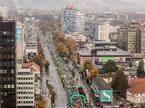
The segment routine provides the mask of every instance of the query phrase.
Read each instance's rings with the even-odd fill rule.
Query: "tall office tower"
[[[77,10],[71,5],[68,5],[64,8],[63,8],[61,16],[61,22],[62,30],[65,34],[74,33],[76,28],[76,14]]]
[[[84,35],[84,32],[85,20],[84,14],[80,12],[77,12],[76,15],[76,31],[75,31],[77,35]]]
[[[15,30],[16,26],[15,21],[6,21],[1,19],[0,22],[0,108],[16,108],[16,77],[15,79],[16,71],[16,60],[15,62],[16,57],[15,39]]]

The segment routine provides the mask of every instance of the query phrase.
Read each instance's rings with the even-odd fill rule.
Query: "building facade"
[[[16,26],[15,21],[8,21],[0,20],[0,107],[3,108],[16,108],[16,77],[15,79],[16,73],[16,54],[15,37],[15,32]]]
[[[64,33],[65,34],[71,34],[80,35],[84,35],[85,18],[84,14],[75,8],[71,5],[68,5],[64,8],[63,8],[61,16],[61,26],[62,30]]]
[[[129,89],[127,91],[127,95],[126,96],[127,100],[133,103],[140,104],[141,103],[145,103],[145,87],[143,86],[145,83],[145,78],[136,78],[134,79],[130,79],[128,83],[129,83]]]
[[[76,29],[76,24],[75,26],[76,22],[76,13],[77,11],[73,6],[69,5],[67,6],[64,8],[63,8],[61,16],[61,24],[62,28],[61,26],[63,32],[66,34],[73,33],[74,33]]]
[[[17,74],[17,90],[16,88],[17,94],[17,108],[34,108],[35,104],[34,98],[35,100],[34,91],[35,91],[34,88],[34,78],[35,80],[34,75],[34,73],[30,71],[32,70],[29,69],[18,69]]]
[[[134,54],[138,53],[141,54],[145,55],[145,46],[144,48],[145,42],[145,25],[143,24],[138,23],[140,22],[134,22],[130,23],[127,23],[129,24],[125,25],[118,30],[118,40],[117,42],[119,47],[125,50],[126,50],[131,53]]]

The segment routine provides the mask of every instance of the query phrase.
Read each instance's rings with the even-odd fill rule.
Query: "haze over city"
[[[126,10],[132,11],[136,10],[137,11],[141,11],[145,10],[144,4],[145,2],[145,0],[42,0],[44,1],[40,0],[7,0],[3,1],[5,0],[0,0],[2,6],[4,4],[8,6],[8,7],[12,7],[14,8],[15,6],[19,6],[23,8],[42,8],[40,9],[46,8],[44,9],[58,10],[65,6],[65,5],[70,4],[71,4],[81,9],[86,9],[84,10],[88,9],[93,10],[91,9],[96,10],[94,9],[102,10],[100,9],[105,10],[109,10],[114,11],[121,10],[126,11],[124,10],[128,11]]]
[[[145,108],[145,0],[0,0],[0,108]]]

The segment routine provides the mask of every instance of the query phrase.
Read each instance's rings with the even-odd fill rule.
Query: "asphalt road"
[[[51,108],[51,104],[50,97],[48,89],[46,85],[46,81],[49,80],[48,75],[45,73],[43,73],[42,76],[42,95],[45,100],[47,100],[46,107],[47,108]]]
[[[52,85],[53,86],[56,93],[56,95],[55,108],[67,108],[67,95],[65,90],[62,85],[60,78],[58,75],[57,70],[56,72],[56,67],[52,59],[52,55],[51,57],[48,47],[47,39],[43,38],[41,38],[42,44],[42,45],[44,52],[45,57],[49,62],[50,63],[49,70],[49,80]]]

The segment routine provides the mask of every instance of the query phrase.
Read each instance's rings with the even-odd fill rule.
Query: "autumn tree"
[[[37,101],[36,108],[45,108],[46,104],[45,100],[44,99],[40,99]]]
[[[60,43],[56,43],[56,48],[58,52],[61,56],[66,56],[68,53],[68,47],[67,49],[63,42],[58,42]]]
[[[43,68],[43,58],[40,56],[36,56],[29,62],[35,62],[36,64],[40,66],[40,68]]]
[[[68,49],[70,56],[71,56],[76,48],[76,44],[75,40],[71,38],[67,38],[65,41],[66,46]]]
[[[55,35],[55,42],[62,42],[64,39],[64,34],[61,32],[56,32]]]
[[[39,55],[40,56],[36,56],[31,60],[30,61],[30,62],[34,62],[38,65],[40,66],[40,70],[42,73],[42,70],[44,65],[46,69],[49,69],[49,62],[43,58],[43,57]]]
[[[84,73],[85,77],[90,78],[97,77],[95,76],[99,75],[99,70],[95,67],[94,66],[91,61],[88,61],[88,60],[84,62],[82,66],[81,64],[81,71],[83,75]]]
[[[127,77],[122,70],[118,70],[112,80],[112,84],[111,85],[114,90],[118,91],[118,92],[121,96],[125,96],[123,95],[127,92],[126,91],[128,88],[129,87]]]

